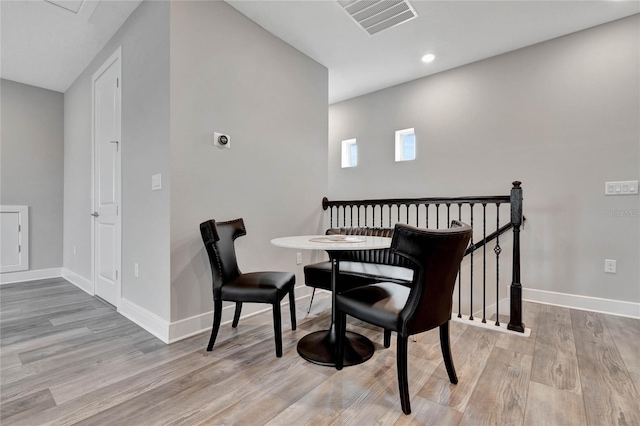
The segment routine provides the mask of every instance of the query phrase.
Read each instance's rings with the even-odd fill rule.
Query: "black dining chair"
[[[414,271],[414,278],[410,287],[395,283],[383,282],[358,287],[336,295],[336,325],[338,332],[337,356],[336,369],[340,370],[343,366],[344,342],[347,314],[364,321],[397,333],[397,367],[399,391],[402,409],[405,414],[411,413],[407,372],[407,353],[408,337],[434,328],[439,327],[441,348],[446,368],[450,380],[454,385],[458,382],[451,354],[449,334],[449,322],[451,317],[453,291],[460,264],[471,237],[472,229],[468,225],[453,220],[450,228],[441,230],[421,229],[402,224],[396,224],[391,245],[393,251],[411,261]],[[387,337],[385,332],[385,347]]]
[[[238,237],[246,235],[245,222],[242,218],[225,222],[217,222],[213,220],[209,220],[200,224],[201,235],[208,254],[212,272],[212,278],[214,309],[214,315],[213,326],[207,351],[211,351],[215,342],[220,325],[222,312],[222,301],[236,302],[232,327],[237,327],[243,302],[270,303],[273,307],[273,316],[276,350],[276,357],[282,357],[281,308],[280,304],[285,295],[289,295],[291,322],[292,330],[296,330],[295,299],[294,295],[295,275],[289,272],[263,272],[241,273],[238,267],[234,242]]]

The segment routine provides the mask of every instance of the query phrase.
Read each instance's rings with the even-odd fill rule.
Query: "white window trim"
[[[341,164],[342,168],[349,168],[357,166],[357,156],[356,161],[352,166],[350,159],[351,159],[351,153],[350,149],[352,146],[356,146],[356,153],[357,151],[357,142],[356,138],[352,138],[354,139],[342,140],[341,157]]]
[[[399,130],[395,132],[395,162],[408,161],[413,161],[417,156],[417,140],[414,128],[406,128],[408,129]],[[405,159],[403,156],[404,151],[403,140],[405,136],[410,134],[414,135],[414,158],[410,159]]]

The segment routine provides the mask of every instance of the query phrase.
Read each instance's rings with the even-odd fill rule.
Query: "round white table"
[[[335,325],[335,308],[336,284],[339,273],[339,259],[345,251],[382,249],[387,248],[391,245],[391,238],[367,236],[319,235],[308,235],[277,238],[270,241],[274,246],[296,249],[326,250],[329,256],[332,268],[331,273],[332,305],[331,324],[329,329],[311,333],[305,336],[298,342],[297,349],[300,356],[309,361],[323,366],[335,366],[335,360],[337,345],[337,331]],[[368,360],[374,353],[373,343],[366,337],[357,333],[347,331],[345,338],[344,366],[356,365]]]

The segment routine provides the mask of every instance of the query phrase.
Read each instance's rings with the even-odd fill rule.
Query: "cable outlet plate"
[[[609,273],[614,274],[616,273],[616,260],[605,259],[605,267],[604,269],[605,273]]]

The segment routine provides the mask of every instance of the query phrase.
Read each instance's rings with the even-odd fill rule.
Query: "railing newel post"
[[[470,253],[470,311],[469,320],[474,321],[473,312],[473,281],[474,263],[473,265],[474,257],[474,253],[475,249],[472,249]],[[473,236],[474,218],[473,213],[474,203],[469,203],[470,209],[470,225],[472,229],[471,239],[470,244],[471,247],[474,247],[474,234]]]
[[[499,217],[500,213],[500,203],[496,203],[496,232],[498,232],[496,236],[496,244],[494,248],[494,252],[496,256],[496,320],[495,325],[500,327],[499,314],[499,303],[500,299],[499,294],[500,294],[499,287],[499,262],[501,250],[499,243],[499,237],[500,221]]]
[[[486,209],[487,203],[482,203],[483,209],[483,306],[482,323],[486,323],[486,244],[487,246],[486,238],[487,240],[486,231]]]
[[[522,322],[522,286],[520,280],[520,230],[523,215],[522,212],[522,190],[520,181],[514,181],[511,191],[511,220],[513,227],[513,252],[512,283],[510,289],[510,319],[507,328],[514,331],[523,332],[525,328]]]

